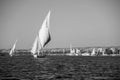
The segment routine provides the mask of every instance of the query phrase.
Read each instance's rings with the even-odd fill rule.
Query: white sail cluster
[[[15,49],[17,41],[18,40],[16,40],[12,48],[9,53],[10,56],[13,56]]]
[[[45,47],[45,46],[51,39],[50,33],[49,30],[50,24],[49,23],[50,15],[50,11],[49,11],[47,16],[43,22],[43,23],[35,39],[33,46],[31,50],[31,54],[32,53],[34,57],[38,57],[36,56],[39,55],[39,51],[44,47]]]

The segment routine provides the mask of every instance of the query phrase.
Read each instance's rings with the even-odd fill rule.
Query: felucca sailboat
[[[13,56],[15,49],[17,41],[17,39],[14,44],[9,53],[10,56]]]
[[[40,50],[46,46],[44,45],[48,45],[46,44],[51,40],[50,31],[49,33],[49,28],[50,24],[49,23],[50,15],[50,11],[49,11],[40,29],[35,39],[33,46],[31,50],[32,55],[36,58],[39,56],[40,57],[44,56],[41,54],[40,55]]]

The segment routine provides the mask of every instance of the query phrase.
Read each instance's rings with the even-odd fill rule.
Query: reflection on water
[[[0,56],[0,79],[14,79],[19,80],[23,79],[38,80],[119,80],[120,78],[120,57],[112,57],[108,56],[104,57],[87,57],[73,56],[75,57],[69,56],[49,56],[45,58],[34,59],[32,56],[28,55],[23,55],[21,56],[15,56],[11,57],[7,56]]]

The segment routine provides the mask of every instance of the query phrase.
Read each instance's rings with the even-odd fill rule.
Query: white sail
[[[43,48],[51,39],[50,32],[49,33],[49,28],[50,24],[49,26],[50,21],[49,23],[50,15],[50,10],[42,25],[41,28],[38,33],[39,33],[39,36],[40,42]]]
[[[12,56],[14,52],[16,46],[17,40],[16,40],[11,50],[10,51],[9,55]]]
[[[51,39],[49,29],[49,24],[50,10],[42,25],[40,30],[39,31],[37,36],[34,42],[31,52],[34,56],[35,54],[34,58],[35,57],[40,54],[39,53],[39,52]],[[37,52],[38,54],[36,54]]]
[[[96,54],[95,49],[94,47],[91,54],[91,56],[94,56]]]
[[[39,36],[37,36],[37,52],[39,56],[39,52],[42,48],[42,47]]]
[[[35,56],[33,57],[37,57],[37,56],[39,53],[39,51],[42,47],[40,43],[39,36],[37,35],[34,42],[33,46],[31,50],[31,53]]]
[[[80,50],[78,49],[76,49],[76,53],[80,53]]]
[[[37,53],[36,52],[37,48],[36,49],[37,45],[37,41],[38,41],[36,36],[32,49],[31,52],[33,54]]]
[[[71,54],[75,53],[75,49],[73,49],[71,43],[70,45],[70,53],[73,53]]]

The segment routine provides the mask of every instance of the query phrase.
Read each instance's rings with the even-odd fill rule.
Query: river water
[[[7,80],[5,79],[12,80],[48,80],[120,80],[120,57],[118,56],[114,57],[110,56],[91,56],[86,57],[88,56],[48,56],[44,58],[40,58],[36,59],[34,58],[30,55],[22,55],[10,57],[11,56],[5,56],[1,55],[0,58],[0,79]]]

